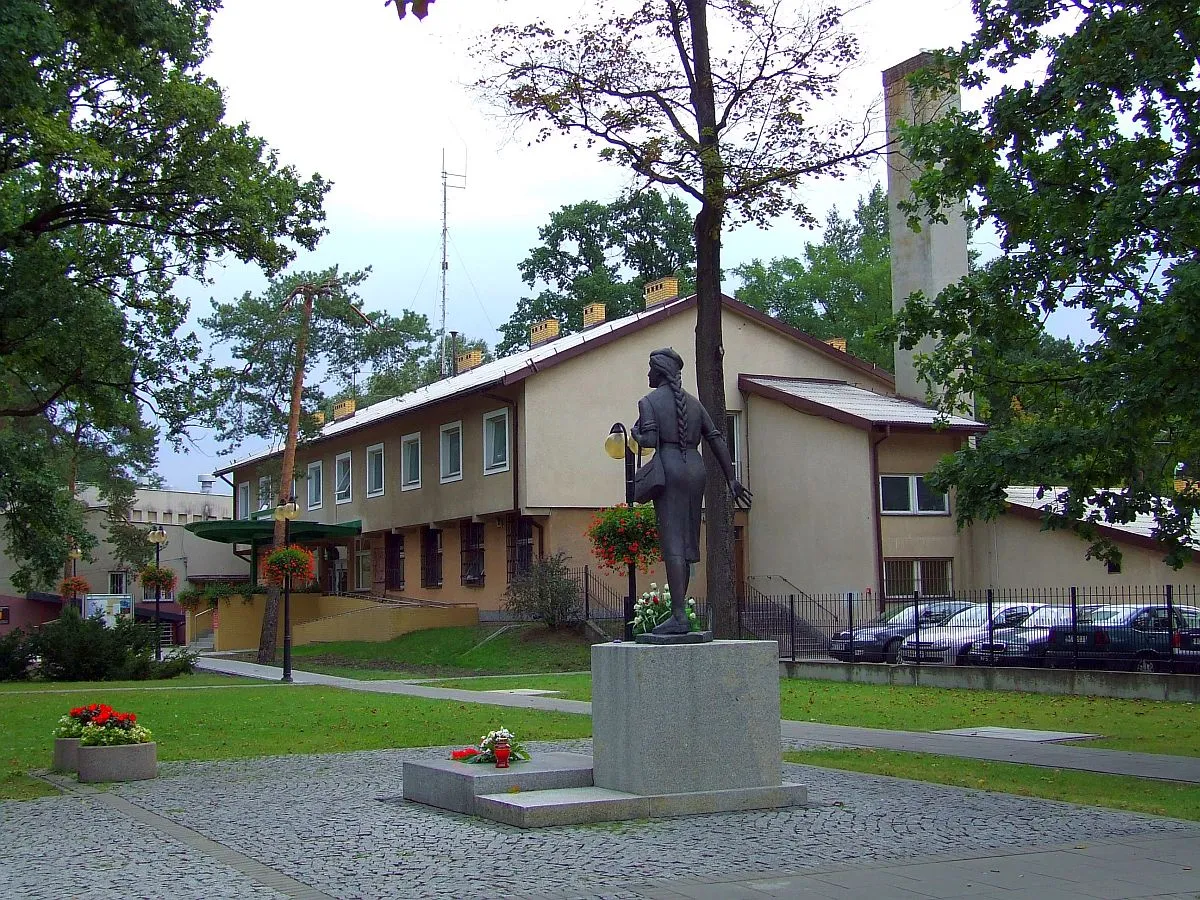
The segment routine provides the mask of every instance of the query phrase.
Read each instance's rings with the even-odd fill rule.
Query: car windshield
[[[944,624],[948,627],[956,627],[980,625],[986,624],[988,620],[987,606],[979,605],[965,608],[947,620]]]
[[[1022,627],[1032,627],[1062,625],[1071,624],[1072,612],[1070,607],[1058,607],[1046,606],[1035,611],[1022,623]],[[1081,619],[1086,614],[1086,610],[1081,608],[1078,614]]]
[[[1085,613],[1080,613],[1079,622],[1089,624],[1111,624],[1116,623],[1128,617],[1135,611],[1127,607],[1101,607]]]
[[[887,612],[879,618],[868,624],[881,625],[887,625],[900,626],[913,624],[916,606],[909,605]]]

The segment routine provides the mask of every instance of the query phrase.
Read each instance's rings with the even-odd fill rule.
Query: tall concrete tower
[[[912,293],[919,290],[931,298],[945,287],[960,280],[967,272],[967,232],[962,202],[943,208],[948,222],[944,224],[922,220],[921,231],[914,231],[907,224],[908,215],[899,208],[899,203],[912,200],[911,183],[920,171],[905,155],[902,147],[894,144],[887,154],[887,180],[891,250],[891,282],[893,311],[899,311]],[[909,75],[936,64],[932,53],[925,52],[883,72],[886,123],[890,140],[897,140],[897,123],[911,124],[932,121],[960,106],[959,90],[940,96],[915,96],[909,82]],[[897,342],[895,350],[896,387],[898,395],[922,402],[926,400],[926,386],[917,378],[913,361],[914,354],[932,351],[935,341],[926,337],[911,351],[902,350]]]

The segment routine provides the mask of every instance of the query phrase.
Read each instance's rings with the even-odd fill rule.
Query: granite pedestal
[[[702,644],[663,645],[614,642],[592,646],[593,755],[559,753],[537,754],[507,770],[440,759],[404,763],[404,798],[524,828],[784,807],[805,804],[808,795],[804,786],[782,783],[777,644],[769,641],[716,641]]]

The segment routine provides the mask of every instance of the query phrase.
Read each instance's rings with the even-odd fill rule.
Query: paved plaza
[[[29,801],[0,803],[0,896],[16,898],[428,898],[784,898],[986,898],[1133,897],[1194,898],[1200,895],[1200,827],[1193,823],[881,777],[786,765],[784,778],[808,784],[812,805],[804,808],[524,831],[402,801],[402,761],[443,755],[447,750],[430,748],[203,762],[162,762],[157,780],[92,789],[61,778],[69,794]],[[533,745],[534,750],[590,751],[590,741]]]

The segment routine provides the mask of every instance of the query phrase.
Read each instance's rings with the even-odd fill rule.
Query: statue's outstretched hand
[[[730,482],[730,488],[735,507],[746,510],[750,509],[752,505],[752,492],[743,486],[738,480],[735,479]]]

